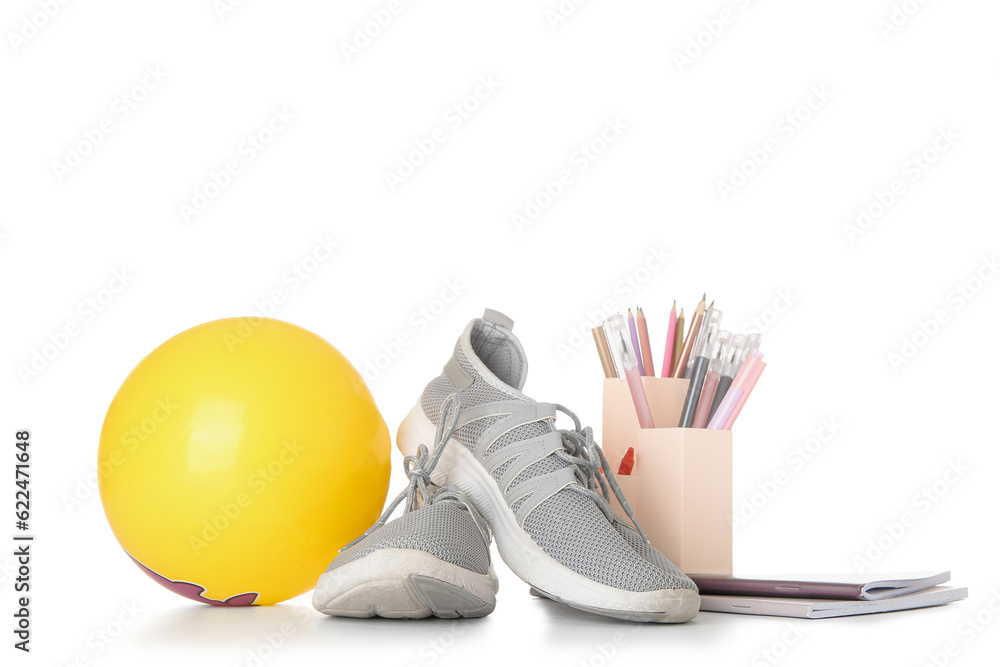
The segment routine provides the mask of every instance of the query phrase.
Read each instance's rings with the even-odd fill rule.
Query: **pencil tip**
[[[709,308],[713,308],[714,306],[714,299],[709,306]]]
[[[675,312],[676,310],[676,300],[674,300],[672,305],[671,312]]]

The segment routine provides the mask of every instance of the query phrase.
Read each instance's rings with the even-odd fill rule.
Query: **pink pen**
[[[696,407],[692,424],[692,428],[706,428],[711,416],[711,407],[721,379],[721,370],[726,359],[730,356],[733,337],[730,331],[720,331],[711,348],[711,356],[701,395]]]
[[[628,311],[628,324],[630,332],[632,347],[634,351],[636,362],[640,375],[646,375],[646,374],[640,354],[640,344],[635,320],[630,308]]]
[[[760,361],[762,354],[758,352],[747,358],[741,366],[729,389],[722,400],[717,411],[709,422],[707,428],[716,430],[725,429],[736,407],[746,392],[746,381],[755,363]]]
[[[767,365],[762,359],[762,355],[758,352],[755,356],[751,358],[754,362],[744,381],[743,391],[724,427],[727,430],[731,430],[735,421],[740,413],[749,396]]]
[[[707,424],[712,401],[719,384],[720,376],[718,372],[710,371],[706,375],[702,393],[696,408],[694,418],[692,425],[693,428],[705,428]]]
[[[707,429],[714,430],[724,430],[725,424],[731,415],[734,409],[736,404],[742,396],[743,390],[734,382],[726,393],[715,414],[707,425]]]
[[[623,373],[629,389],[639,424],[641,428],[655,428],[652,416],[642,382],[641,375],[635,352],[628,340],[624,319],[619,313],[606,320],[604,324],[610,346],[616,358],[616,363]]]

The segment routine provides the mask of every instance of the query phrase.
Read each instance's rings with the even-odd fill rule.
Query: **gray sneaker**
[[[461,399],[461,410],[452,440],[431,477],[437,484],[452,484],[469,497],[492,528],[501,557],[519,577],[543,595],[582,610],[628,620],[683,623],[697,615],[700,600],[695,584],[650,544],[636,522],[600,448],[593,441],[591,428],[582,428],[577,417],[560,405],[536,402],[522,393],[528,366],[522,346],[512,332],[513,322],[502,314],[488,309],[483,318],[472,321],[465,329],[441,375],[428,384],[418,402],[398,429],[397,446],[407,455],[432,433],[449,396],[456,392]],[[563,412],[574,420],[574,429],[556,429],[556,412]],[[625,523],[610,506],[610,495],[615,494],[632,523]]]
[[[414,455],[404,458],[404,469],[410,480],[409,486],[396,497],[379,520],[364,534],[343,548],[319,580],[313,596],[313,606],[325,615],[352,617],[421,618],[432,616],[446,618],[486,616],[495,608],[498,581],[490,560],[490,533],[487,524],[468,498],[455,487],[434,488],[429,479],[454,431],[458,416],[457,400],[453,397],[444,402],[439,418],[433,454],[421,443]],[[405,497],[406,503],[403,515],[392,521],[386,522]]]

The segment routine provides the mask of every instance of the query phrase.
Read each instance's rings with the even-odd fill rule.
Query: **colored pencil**
[[[685,320],[684,309],[682,308],[676,322],[673,352],[672,357],[671,368],[669,377],[673,377],[673,372],[682,349],[684,335],[684,328]]]
[[[705,297],[703,296],[697,307],[679,356],[671,377],[676,378],[682,378],[686,370],[688,360],[693,344],[701,325],[705,310]]]
[[[661,371],[661,377],[669,377],[672,370],[672,364],[674,357],[674,342],[677,322],[676,301],[674,301],[670,312],[667,335],[664,350],[664,356]]]
[[[603,327],[594,327],[592,332],[598,352],[599,356],[606,378],[617,378],[617,373],[614,362]]]
[[[637,307],[636,318],[636,323],[643,361],[642,363],[643,375],[655,377],[655,366],[652,355],[646,319],[641,307]]]

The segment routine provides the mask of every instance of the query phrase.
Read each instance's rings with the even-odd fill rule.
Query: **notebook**
[[[749,577],[728,575],[690,574],[690,578],[697,584],[701,593],[712,595],[745,595],[775,597],[794,597],[851,600],[879,600],[927,589],[950,580],[950,571],[865,575],[858,574],[773,576],[769,575]]]
[[[968,589],[943,586],[937,586],[926,590],[878,600],[841,600],[763,597],[749,597],[726,595],[701,595],[701,611],[707,611],[813,619],[877,613],[941,605],[968,597]]]

